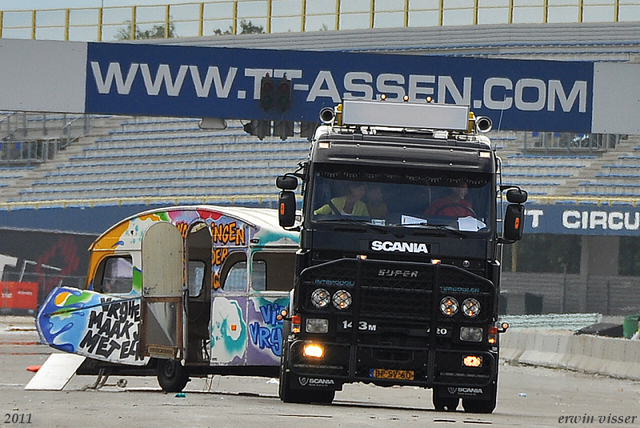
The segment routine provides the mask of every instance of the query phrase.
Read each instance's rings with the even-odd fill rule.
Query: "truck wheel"
[[[182,391],[190,379],[189,380],[188,370],[177,360],[163,359],[157,361],[157,376],[158,382],[162,389],[167,392],[178,392]]]
[[[462,404],[465,412],[472,413],[476,413],[487,414],[492,413],[496,406],[496,399],[497,389],[494,385],[490,394],[490,400],[483,400],[463,399]]]
[[[439,394],[439,389],[435,388],[432,393],[432,398],[433,404],[436,410],[441,411],[446,411],[451,412],[455,411],[458,405],[459,401],[458,397],[444,397]]]

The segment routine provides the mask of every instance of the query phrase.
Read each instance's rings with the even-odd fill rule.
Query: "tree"
[[[138,25],[136,25],[135,32],[135,40],[165,38],[165,25],[159,24],[160,25],[155,25],[149,30],[141,31]],[[115,40],[130,40],[132,31],[132,21],[129,20],[124,22],[128,27],[119,29],[115,36]],[[169,38],[178,37],[178,36],[175,30],[175,24],[170,21],[168,35]]]
[[[240,22],[241,31],[237,34],[264,34],[264,27],[262,26],[253,25],[251,21],[247,21],[243,19]],[[228,30],[222,31],[219,29],[214,30],[214,35],[233,35],[233,28],[231,25]]]

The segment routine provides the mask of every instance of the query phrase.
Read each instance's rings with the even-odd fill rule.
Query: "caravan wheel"
[[[177,360],[158,360],[157,365],[157,376],[158,382],[162,389],[167,392],[178,392],[182,391],[190,379],[189,380],[188,370]]]

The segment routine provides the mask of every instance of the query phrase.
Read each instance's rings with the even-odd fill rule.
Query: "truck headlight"
[[[333,302],[334,306],[338,309],[347,309],[352,303],[352,296],[348,291],[344,290],[339,290],[334,293],[333,298]]]
[[[462,341],[477,342],[481,342],[483,338],[483,328],[479,327],[466,327],[464,326],[460,328],[460,338]]]
[[[482,367],[483,363],[483,361],[482,356],[471,355],[467,355],[463,357],[463,365],[467,367],[473,367],[475,368]]]
[[[464,315],[470,318],[474,318],[479,314],[481,309],[480,304],[476,299],[472,298],[468,298],[463,301],[462,308]]]
[[[331,296],[327,290],[322,288],[318,288],[312,292],[311,297],[311,301],[313,305],[317,308],[324,308],[329,304]]]
[[[316,344],[310,343],[309,344],[305,344],[303,350],[303,355],[307,357],[320,358],[323,356],[324,351],[322,346]]]
[[[459,305],[456,299],[452,297],[448,296],[442,299],[440,303],[440,309],[442,314],[446,316],[451,316],[455,315],[458,311]]]
[[[327,333],[328,331],[329,323],[327,319],[307,318],[305,325],[305,331],[308,333]]]

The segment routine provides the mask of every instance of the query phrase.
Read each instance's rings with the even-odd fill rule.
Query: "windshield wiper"
[[[416,227],[416,228],[442,231],[449,232],[453,234],[458,236],[465,237],[466,234],[450,226],[446,225],[433,224],[429,224],[425,221],[420,223],[402,224],[394,224],[390,226],[409,228]]]
[[[325,219],[315,220],[318,223],[349,223],[361,225],[366,226],[374,230],[381,232],[388,233],[389,231],[385,226],[372,224],[367,220],[350,218],[350,217],[345,216],[341,217]]]

